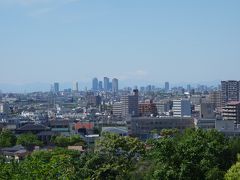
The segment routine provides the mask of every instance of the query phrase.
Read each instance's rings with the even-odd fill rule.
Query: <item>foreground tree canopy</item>
[[[148,167],[149,167],[146,173],[148,178],[153,179],[192,179],[194,176],[194,179],[219,179],[223,178],[225,172],[231,165],[234,162],[236,154],[232,154],[229,144],[229,140],[227,139],[221,134],[213,130],[209,131],[195,130],[189,129],[182,135],[177,136],[173,138],[164,138],[156,140],[150,142],[152,148],[148,151],[146,160],[147,158],[149,160]]]
[[[113,134],[106,133],[100,138],[96,144],[94,152],[90,152],[82,153],[75,151],[68,150],[64,148],[56,148],[52,151],[36,151],[23,160],[18,163],[14,161],[10,163],[4,163],[4,158],[0,158],[0,179],[170,179],[231,179],[235,179],[239,178],[239,160],[237,163],[237,153],[240,153],[239,138],[229,139],[214,130],[208,131],[189,129],[182,134],[174,131],[163,131],[164,136],[159,139],[155,139],[149,140],[146,144],[135,138],[129,137],[123,137]],[[71,143],[79,142],[79,138],[75,137]]]
[[[76,145],[85,146],[86,144],[83,140],[79,135],[75,135],[68,137],[64,136],[60,135],[62,136],[53,137],[51,141],[57,146],[60,147],[65,147],[73,145]]]
[[[240,156],[239,154],[237,163],[232,166],[228,171],[225,176],[225,179],[228,180],[239,180],[240,178]]]
[[[25,134],[21,134],[20,136],[18,136],[17,140],[17,144],[24,146],[25,148],[29,150],[33,150],[34,146],[39,146],[43,144],[41,141],[39,141],[36,135],[29,133]]]
[[[0,147],[9,147],[14,146],[16,142],[16,138],[14,134],[10,131],[9,130],[5,130],[1,132],[0,135]]]

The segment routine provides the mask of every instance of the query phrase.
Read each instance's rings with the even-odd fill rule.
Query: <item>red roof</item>
[[[81,122],[79,122],[75,124],[75,130],[86,128],[84,129],[93,129],[94,125],[93,123]]]

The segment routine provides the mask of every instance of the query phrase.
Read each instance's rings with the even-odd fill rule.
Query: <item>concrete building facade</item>
[[[128,131],[130,135],[138,137],[142,139],[146,139],[150,137],[151,135],[152,130],[156,130],[160,131],[163,129],[169,129],[176,128],[180,130],[181,131],[187,128],[193,128],[194,126],[194,122],[193,118],[189,117],[182,118],[178,117],[173,117],[168,116],[164,117],[159,117],[161,118],[153,117],[128,117],[127,119]]]
[[[191,117],[191,105],[189,100],[187,99],[180,99],[176,100],[173,100],[173,116],[176,117]]]
[[[240,91],[239,89],[240,85],[239,81],[231,80],[227,81],[221,81],[221,104],[223,108],[228,102],[235,101],[239,101],[239,97]]]
[[[133,89],[133,94],[131,95],[124,95],[121,97],[122,109],[122,115],[123,117],[132,116],[139,116],[138,98],[138,91],[136,88],[134,91]]]
[[[223,108],[222,114],[223,120],[231,120],[235,122],[237,124],[239,124],[240,122],[240,102],[238,101],[234,101],[232,102],[226,103],[228,104],[224,107]]]
[[[120,102],[115,102],[112,107],[113,107],[112,111],[114,116],[116,116],[121,117],[122,115],[122,103]]]

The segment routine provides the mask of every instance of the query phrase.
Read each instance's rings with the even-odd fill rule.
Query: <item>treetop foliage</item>
[[[101,179],[134,179],[138,180],[145,179],[161,179],[165,180],[194,179],[198,180],[206,179],[210,180],[223,179],[239,179],[240,165],[240,160],[237,161],[237,153],[240,153],[239,138],[227,138],[220,133],[214,130],[206,131],[198,129],[186,129],[183,133],[173,130],[165,130],[161,132],[162,134],[161,138],[143,142],[136,138],[130,137],[123,137],[115,134],[105,133],[96,143],[94,152],[88,151],[84,153],[64,148],[63,142],[67,142],[67,145],[82,142],[81,138],[76,136],[72,137],[65,137],[61,136],[57,137],[53,140],[59,147],[49,151],[43,150],[34,152],[22,161],[18,162],[14,161],[10,163],[5,163],[4,157],[0,158],[0,179]],[[38,143],[33,135],[20,135],[17,142],[26,143],[25,146]],[[27,144],[26,141],[32,142]]]

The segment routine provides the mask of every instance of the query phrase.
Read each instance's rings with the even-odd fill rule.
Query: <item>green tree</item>
[[[96,179],[114,179],[118,178],[122,179],[126,178],[133,169],[136,162],[143,156],[145,152],[145,148],[144,144],[137,139],[136,138],[119,136],[119,135],[108,133],[104,133],[103,135],[97,143],[96,146],[95,151],[98,155],[98,157],[94,157],[99,160],[103,160],[99,162],[103,162],[96,170],[93,176]]]
[[[15,145],[16,143],[16,137],[12,132],[8,130],[5,130],[1,132],[0,135],[0,147],[10,147]]]
[[[225,171],[229,168],[234,158],[231,155],[231,150],[229,144],[229,140],[220,133],[214,130],[207,131],[191,129],[187,129],[182,135],[179,134],[173,137],[168,135],[158,140],[151,141],[150,148],[146,158],[150,162],[148,167],[153,167],[146,174],[152,178],[150,179],[190,179],[193,177],[196,179],[223,179],[223,175]]]
[[[86,146],[86,142],[78,135],[72,135],[71,137],[70,135],[69,145],[73,145]]]
[[[37,136],[33,134],[29,133],[27,134],[21,134],[21,135],[17,137],[17,144],[19,144],[23,146],[28,150],[33,150],[34,146],[41,146],[42,144],[42,142],[38,140]]]
[[[162,129],[160,134],[162,135],[160,136],[173,136],[178,134],[179,132],[179,130],[177,129]]]
[[[61,147],[65,147],[69,146],[74,145],[86,146],[86,144],[84,140],[78,135],[74,135],[69,137],[63,136],[62,135],[60,136],[55,137],[52,141],[56,146]]]
[[[78,162],[80,156],[80,152],[59,148],[57,148],[52,151],[45,151],[47,150],[38,151],[34,152],[24,160],[19,162],[16,170],[14,170],[14,163],[7,166],[3,170],[0,174],[2,173],[5,178],[3,179],[30,179],[78,179],[76,175],[77,175],[77,167],[78,167],[76,162]]]
[[[56,146],[61,147],[67,147],[69,144],[69,138],[61,135],[62,136],[59,136],[55,137],[52,141]]]
[[[238,161],[229,169],[225,175],[225,179],[228,180],[240,180],[240,155],[238,155]]]

